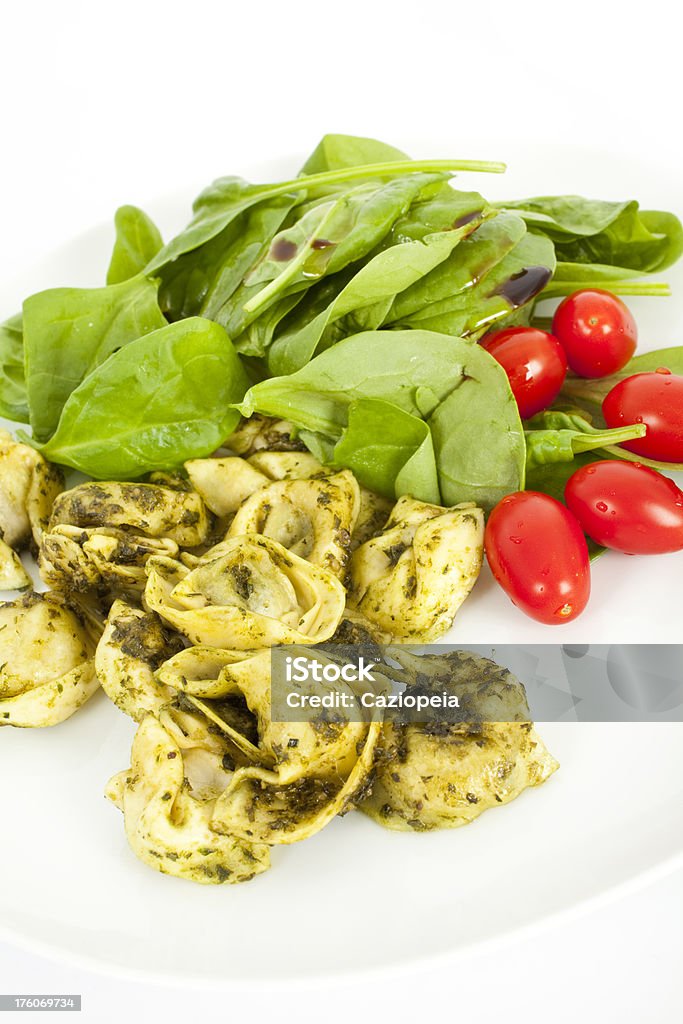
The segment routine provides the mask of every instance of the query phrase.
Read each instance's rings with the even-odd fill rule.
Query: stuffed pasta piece
[[[336,712],[296,722],[274,720],[271,701],[271,651],[245,654],[197,646],[181,652],[158,669],[158,681],[183,691],[223,729],[245,758],[245,763],[238,767],[216,803],[211,825],[218,831],[271,845],[288,844],[307,838],[326,826],[335,816],[349,811],[366,791],[370,781],[381,725],[369,717],[353,721]],[[257,727],[254,736],[241,738],[233,723],[225,720],[225,702],[237,696],[243,697]],[[297,656],[306,656],[306,650],[294,647],[290,650]],[[324,683],[316,686],[321,695],[327,691]],[[326,660],[318,650],[316,661]]]
[[[446,655],[420,656],[396,646],[391,655],[422,685],[429,685],[434,692],[444,689],[459,694],[464,722],[437,721],[430,724],[390,721],[384,723],[371,795],[361,804],[361,810],[388,829],[403,831],[421,831],[456,827],[469,823],[487,809],[508,803],[528,788],[543,784],[559,767],[530,722],[524,687],[508,670],[487,659],[460,650]]]
[[[347,470],[314,479],[280,480],[260,488],[240,505],[230,526],[228,538],[253,533],[272,538],[288,550],[317,566],[327,569],[339,578],[344,579],[350,552],[351,537],[360,509],[360,490],[354,475]]]
[[[245,881],[266,870],[270,866],[269,846],[215,831],[211,823],[218,794],[224,789],[230,772],[224,767],[225,751],[219,739],[212,735],[199,717],[167,709],[157,717],[149,713],[142,718],[133,742],[130,768],[114,776],[107,786],[106,795],[123,812],[127,839],[134,853],[145,863],[161,872],[205,884],[235,883]]]
[[[210,515],[200,496],[185,486],[170,486],[165,480],[154,483],[99,482],[83,484],[63,493],[55,503],[47,531],[43,534],[40,551],[40,573],[47,584],[68,591],[83,592],[95,590],[105,593],[140,593],[146,582],[145,565],[152,555],[176,557],[181,547],[194,547],[206,541],[210,528]]]
[[[118,708],[139,723],[147,713],[158,714],[174,697],[176,693],[156,680],[155,670],[182,647],[182,640],[154,613],[145,611],[119,598],[112,604],[106,624],[96,650],[95,665],[98,678],[106,694]]]
[[[31,545],[39,545],[50,515],[53,502],[63,487],[63,479],[60,471],[49,463],[31,446],[16,442],[7,431],[0,431],[0,589],[7,590],[27,588],[31,582],[18,557],[18,552]]]
[[[345,593],[341,583],[329,570],[312,564],[267,537],[254,534],[234,537],[215,546],[198,559],[193,559],[193,569],[176,560],[152,557],[147,564],[148,578],[144,597],[146,606],[194,643],[241,650],[261,648],[283,643],[316,643],[332,637],[344,611]]]
[[[69,605],[58,593],[28,595],[14,602],[0,606],[0,724],[24,727],[44,727],[59,724],[71,716],[95,693],[99,686],[93,658],[95,646],[91,625],[77,609]]]
[[[382,532],[356,548],[351,561],[349,604],[384,632],[399,640],[428,641],[436,639],[450,627],[457,611],[478,578],[483,555],[484,512],[470,503],[446,509],[402,496],[397,502]]]

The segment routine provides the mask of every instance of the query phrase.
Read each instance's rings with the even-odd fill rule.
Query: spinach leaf
[[[478,192],[466,192],[453,189],[450,185],[442,185],[435,190],[426,190],[426,195],[414,201],[407,212],[397,220],[387,238],[387,244],[396,244],[419,240],[438,232],[468,228],[470,233],[474,232],[482,220],[497,213]]]
[[[365,398],[351,403],[348,410],[348,424],[330,456],[334,465],[351,469],[361,483],[392,500],[406,493],[425,501],[439,504],[440,498],[436,462],[430,429],[426,422],[386,401]]]
[[[371,138],[340,134],[325,134],[302,167],[301,174],[307,175],[354,166],[407,159],[407,154],[394,147]]]
[[[296,306],[307,296],[309,292],[298,292],[284,297],[276,302],[245,327],[243,331],[234,338],[235,350],[246,356],[262,357],[271,345],[273,338],[281,323]]]
[[[45,441],[56,428],[63,406],[69,395],[88,374],[118,349],[144,334],[164,326],[166,322],[157,304],[157,283],[140,275],[119,284],[93,289],[64,288],[52,289],[38,293],[25,300],[23,310],[25,365],[30,420],[36,441]]]
[[[683,252],[683,229],[679,220],[672,214],[659,211],[640,211],[637,201],[611,202],[588,199],[575,195],[539,197],[497,204],[504,209],[517,211],[534,231],[544,233],[554,241],[558,260],[566,262],[607,264],[642,271],[660,271],[672,265]]]
[[[428,418],[436,455],[441,495],[445,504],[452,505],[465,501],[472,501],[488,511],[507,494],[524,488],[525,475],[525,441],[517,405],[502,367],[480,345],[454,338],[462,353],[464,366],[462,383],[445,398]]]
[[[603,430],[595,427],[586,419],[579,414],[550,410],[539,414],[528,421],[525,432],[526,444],[526,461],[527,471],[531,471],[535,466],[556,462],[571,462],[576,454],[615,445],[644,436],[647,428],[642,424],[635,424],[619,428]]]
[[[218,447],[234,428],[240,416],[230,404],[240,400],[248,384],[243,367],[222,327],[204,318],[190,318],[154,331],[117,351],[89,375],[67,400],[56,433],[41,450],[47,458],[98,478],[124,479],[138,477],[149,471],[175,468],[187,459],[206,456]]]
[[[264,380],[248,391],[239,409],[245,417],[257,412],[290,420],[298,426],[337,440],[347,423],[349,404],[361,398],[383,399],[414,415],[424,418],[456,387],[461,384],[464,372],[463,359],[474,345],[464,342],[459,346],[456,339],[420,331],[369,331],[352,336],[323,352],[296,373]]]
[[[220,233],[239,216],[257,203],[290,193],[296,194],[304,190],[309,199],[314,199],[331,186],[335,187],[350,181],[360,181],[377,178],[388,179],[421,172],[431,174],[452,173],[458,170],[482,171],[496,173],[504,171],[505,165],[494,162],[451,160],[415,161],[401,159],[393,161],[336,168],[288,181],[272,184],[251,184],[238,177],[226,177],[218,179],[200,194],[193,204],[194,217],[188,226],[173,239],[151,260],[146,269],[146,273],[154,273],[183,254],[199,247]]]
[[[636,462],[666,473],[683,471],[683,463],[673,463],[654,460],[631,452],[621,446],[624,442],[644,435],[646,431],[642,424],[632,424],[618,429],[634,432],[628,437],[620,437],[609,440],[601,412],[591,401],[575,394],[576,401],[582,402],[590,408],[590,412],[578,408],[578,414],[572,417],[579,430],[585,431],[588,418],[596,420],[599,426],[589,422],[590,433],[600,432],[604,437],[601,455],[605,458],[617,458],[627,461]],[[646,353],[632,360],[628,366],[642,360],[642,369],[636,368],[630,372],[641,372],[655,369],[663,364],[655,357],[674,352],[676,357],[671,362],[680,365],[683,371],[683,350],[679,348],[662,350],[658,353]],[[557,410],[549,410],[539,416],[546,417],[545,425],[559,427],[568,426],[559,419],[566,414]],[[595,391],[605,381],[612,381],[611,388],[617,380],[629,375],[625,372],[628,367],[619,374],[599,380],[580,381],[582,385],[596,385]],[[580,379],[572,377],[571,384]],[[530,424],[536,420],[540,422],[539,417],[529,421]],[[568,396],[563,387],[564,397]],[[578,390],[583,390],[580,384]]]
[[[425,331],[380,331],[366,332],[347,338],[320,354],[295,374],[263,381],[250,389],[239,409],[246,416],[259,412],[288,419],[304,431],[316,433],[337,442],[348,422],[350,404],[361,399],[381,399],[426,422],[432,432],[441,496],[449,505],[472,499],[489,508],[505,494],[522,487],[524,476],[524,436],[515,401],[503,368],[482,348],[473,342]]]
[[[26,423],[29,419],[25,379],[22,316],[17,314],[0,325],[0,414],[9,419]]]
[[[257,313],[284,294],[306,288],[325,275],[337,273],[352,262],[363,258],[380,243],[397,219],[427,186],[444,178],[438,175],[412,174],[381,184],[369,183],[338,194],[326,202],[315,205],[290,227],[275,235],[267,254],[245,279],[245,290],[239,299],[242,309],[248,314]],[[229,320],[226,325],[230,331],[233,321]]]
[[[401,325],[442,332],[462,337],[479,337],[498,321],[508,317],[513,312],[531,303],[548,282],[554,270],[555,260],[552,242],[542,236],[525,233],[508,249],[515,232],[512,224],[500,224],[497,217],[487,221],[432,274],[447,279],[446,270],[451,262],[457,268],[458,260],[463,261],[454,280],[458,284],[450,295],[425,305],[397,321]],[[507,249],[492,265],[484,261],[488,250],[490,259],[495,258],[496,242],[498,254]],[[478,252],[478,245],[484,239],[485,252]],[[402,296],[398,296],[396,306],[400,308]],[[428,286],[429,276],[424,283]]]
[[[405,289],[398,294],[385,320],[385,325],[400,326],[413,318],[417,319],[424,310],[430,309],[434,312],[445,310],[458,301],[458,297],[472,289],[477,282],[482,280],[515,246],[526,233],[524,222],[514,214],[498,214],[482,223],[449,257],[413,286]]]
[[[143,210],[131,205],[124,205],[115,212],[115,222],[116,238],[106,278],[107,285],[119,283],[139,274],[160,250],[163,244],[161,236],[155,224]]]
[[[469,219],[464,225],[398,244],[382,250],[370,260],[341,288],[335,287],[331,301],[315,316],[313,304],[317,297],[304,300],[273,343],[268,356],[268,364],[272,373],[279,375],[295,372],[312,358],[319,346],[328,347],[344,337],[360,331],[378,328],[387,316],[396,294],[410,287],[446,259],[460,242],[473,228]]]
[[[233,219],[223,231],[199,247],[182,255],[159,271],[161,282],[159,294],[161,307],[172,321],[200,314],[221,322],[220,311],[240,285],[243,278],[268,248],[274,236],[303,194],[285,194],[257,204]]]

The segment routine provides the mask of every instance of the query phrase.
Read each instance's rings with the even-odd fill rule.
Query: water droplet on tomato
[[[517,544],[521,544],[523,539],[519,537],[511,536],[510,535],[509,539],[512,543]]]
[[[671,375],[671,370],[665,367],[658,367],[655,372],[659,374],[667,375]]]
[[[603,512],[603,513],[608,511],[608,506],[605,502],[601,501],[600,501],[596,503],[596,509],[601,512]]]

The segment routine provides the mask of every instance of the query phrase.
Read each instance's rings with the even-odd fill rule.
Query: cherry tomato
[[[529,616],[546,624],[560,624],[574,619],[585,609],[590,593],[590,571],[587,544],[578,522],[567,508],[550,496],[532,491],[514,493],[503,498],[490,514],[485,533],[486,556],[495,578],[513,602]]]
[[[593,463],[578,470],[569,478],[565,487],[565,497],[568,507],[588,535],[603,546],[631,554],[659,554],[683,549],[683,493],[673,481],[654,470],[636,463],[631,463],[620,460],[606,460]]]
[[[608,427],[614,427],[636,423],[644,423],[648,428],[644,437],[623,443],[622,447],[644,457],[663,462],[683,462],[683,376],[671,374],[669,370],[663,368],[653,372],[646,372],[627,377],[612,388],[602,403],[602,411]]]
[[[637,326],[629,310],[621,300],[609,292],[598,289],[576,291],[564,299],[556,311],[552,323],[552,331],[565,350],[569,366],[576,374],[588,378],[598,378],[617,372],[625,366],[635,351],[637,340]]]
[[[552,335],[538,329],[527,327],[511,327],[499,331],[485,341],[484,347],[502,366],[507,375],[522,418],[527,418],[547,408],[559,394],[567,372],[567,358],[561,345]]]

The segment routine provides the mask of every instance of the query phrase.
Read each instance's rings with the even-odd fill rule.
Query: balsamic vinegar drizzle
[[[502,283],[494,292],[508,301],[512,307],[516,308],[525,304],[545,287],[552,276],[552,271],[544,266],[531,266],[523,269]]]

